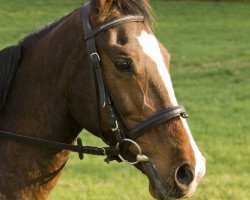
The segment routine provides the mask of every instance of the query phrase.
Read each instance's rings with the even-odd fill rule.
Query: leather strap
[[[146,172],[149,179],[152,184],[154,184],[154,188],[156,188],[157,194],[157,199],[161,200],[165,200],[168,195],[168,194],[163,186],[163,184],[158,172],[156,168],[152,162],[152,161],[148,162],[144,162],[143,165],[144,169]]]
[[[134,140],[143,133],[148,130],[158,125],[168,121],[173,118],[181,116],[186,118],[187,116],[186,111],[184,107],[180,105],[176,106],[174,106],[166,109],[159,113],[158,113],[149,119],[143,122],[138,126],[135,128],[131,130],[126,134],[127,138]]]
[[[133,140],[134,140],[141,135],[150,129],[153,128],[158,125],[168,121],[176,117],[180,117],[187,118],[188,116],[184,107],[180,105],[176,106],[174,106],[166,109],[143,122],[136,127],[131,130],[126,134],[126,138]],[[122,145],[122,149],[121,151],[123,156],[126,153],[129,147],[129,143],[125,143]]]
[[[96,77],[97,83],[98,81],[98,86],[100,98],[100,104],[103,108],[105,105],[105,97],[106,93],[105,91],[104,84],[101,67],[100,66],[100,58],[97,52],[95,41],[94,37],[92,37],[87,40],[86,39],[87,36],[93,33],[88,13],[89,5],[87,2],[82,8],[82,18],[85,42],[86,43],[87,51],[89,55],[90,64],[91,64],[95,71]]]
[[[122,128],[124,133],[130,132],[129,131],[129,130],[124,118],[120,111],[120,110],[118,106],[110,89],[105,79],[104,78],[106,89],[107,89],[110,102],[110,106],[112,106],[112,108],[115,114],[118,119],[118,121],[120,124]]]
[[[95,39],[93,37],[86,41],[85,42],[86,46],[88,55],[90,68],[91,76],[91,81],[92,91],[94,94],[93,102],[96,109],[95,112],[95,116],[96,126],[98,130],[99,134],[103,141],[109,144],[109,142],[105,137],[101,129],[99,111],[100,104],[102,108],[106,103],[106,96],[105,98],[106,93],[105,90],[104,85],[101,68],[100,65],[99,54],[98,56],[97,51],[95,43]],[[88,35],[92,33],[92,28],[90,22],[88,12],[89,14],[89,2],[82,7],[82,13],[81,11],[82,17],[82,22],[84,34],[84,38]],[[97,82],[99,96],[97,95],[96,84],[96,80]],[[100,99],[100,101],[98,104],[98,99]]]
[[[87,40],[91,38],[104,31],[116,26],[129,22],[140,22],[144,21],[144,17],[139,15],[130,15],[126,16],[122,18],[115,20],[109,22],[105,24],[100,26],[101,27],[96,28],[91,32],[87,33],[85,36],[85,40]]]
[[[56,142],[43,139],[26,136],[21,135],[3,131],[0,131],[0,137],[6,139],[22,142],[29,144],[41,146],[45,146],[51,148],[62,150],[67,150],[78,153],[80,159],[83,159],[83,154],[88,154],[104,156],[115,156],[119,155],[120,151],[120,150],[114,147],[105,147],[101,148],[88,146],[83,146],[80,138],[77,139],[77,145],[75,145],[63,143]]]

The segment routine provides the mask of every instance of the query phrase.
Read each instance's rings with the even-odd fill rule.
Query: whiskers
[[[166,184],[168,192],[165,198],[165,200],[169,200],[173,198],[171,197],[176,197],[181,196],[182,192],[180,188],[176,186],[174,179],[175,167],[173,167],[170,172],[169,175],[168,180],[167,178]]]
[[[157,171],[157,170],[153,164],[154,163],[146,162],[148,163],[143,163],[142,167],[143,165],[144,170],[147,174],[152,185],[153,192],[158,199],[165,200],[169,200],[178,198],[182,197],[183,193],[182,189],[178,187],[177,183],[175,182],[175,178],[176,166],[172,167],[169,173],[168,172],[168,177],[166,181],[164,181],[163,177],[162,179]]]

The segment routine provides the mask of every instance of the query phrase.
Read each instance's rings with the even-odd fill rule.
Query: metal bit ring
[[[136,159],[136,161],[132,162],[130,162],[125,159],[119,154],[118,157],[124,162],[131,165],[134,165],[140,162],[145,162],[149,160],[147,156],[143,155],[140,147],[136,142],[130,139],[125,138],[124,140],[123,138],[123,141],[131,143],[131,144],[135,145],[136,149],[137,147],[138,153]],[[120,144],[121,143],[117,143],[116,147],[119,148]]]

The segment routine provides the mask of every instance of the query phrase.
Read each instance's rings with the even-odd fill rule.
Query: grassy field
[[[207,172],[206,176],[198,188],[197,193],[190,199],[197,200],[250,200],[250,194],[250,67],[250,4],[245,3],[209,2],[171,2],[164,0],[152,0],[152,6],[156,10],[157,20],[156,33],[172,54],[172,65],[171,69],[172,77],[179,103],[186,106],[190,115],[189,124],[199,147],[203,151],[207,161]],[[50,200],[65,200],[69,199],[90,200],[105,200],[152,199],[148,192],[148,184],[146,178],[135,169],[124,164],[113,163],[109,165],[105,164],[101,158],[86,156],[85,160],[79,161],[76,155],[71,155],[63,174],[51,196]],[[0,0],[0,48],[14,44],[28,33],[46,24],[55,20],[80,5],[80,0],[75,1],[61,0],[54,1],[46,0]],[[82,135],[86,144],[93,145],[102,145],[101,141],[84,132]]]

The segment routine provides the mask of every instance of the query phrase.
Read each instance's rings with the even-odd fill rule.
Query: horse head
[[[133,20],[115,25],[98,32],[98,29],[92,36],[95,41],[100,61],[103,79],[105,80],[104,87],[107,87],[114,102],[128,130],[133,129],[163,110],[169,108],[178,106],[170,76],[170,55],[168,52],[156,37],[150,25],[152,18],[149,3],[145,0],[132,1],[128,0],[124,1],[118,0],[114,1],[98,0],[90,1],[89,14],[91,25],[94,29],[99,27],[101,30],[103,24],[111,23],[127,16],[143,16],[143,20]],[[127,144],[128,147],[122,155],[125,161],[135,161],[138,153],[138,145],[146,161],[134,165],[145,174],[149,179],[150,183],[150,192],[155,198],[162,199],[188,197],[193,194],[199,182],[205,173],[205,160],[195,143],[187,123],[186,119],[180,116],[176,116],[165,122],[149,128],[134,140],[135,144]],[[115,134],[111,129],[106,110],[99,105],[99,109],[98,113],[101,126],[102,136],[94,126],[89,125],[86,129],[105,139],[109,144],[116,145]],[[86,61],[90,55],[86,50],[84,54]],[[97,96],[100,97],[100,89],[97,84],[95,91],[99,92]],[[85,33],[85,40],[89,40]],[[90,116],[94,117],[93,111]],[[124,143],[130,143],[129,140]],[[124,136],[126,139],[126,132]]]

